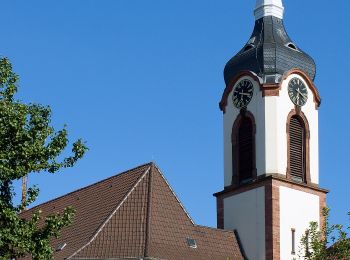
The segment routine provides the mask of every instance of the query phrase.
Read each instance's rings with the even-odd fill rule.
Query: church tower
[[[255,26],[252,34],[245,46],[225,65],[224,76],[226,86],[219,106],[223,113],[224,131],[224,190],[216,193],[217,203],[218,228],[236,230],[245,254],[249,260],[264,259],[290,259],[297,258],[300,240],[311,221],[316,221],[322,225],[322,210],[326,205],[326,190],[319,187],[318,126],[318,110],[321,100],[315,83],[316,67],[314,60],[294,43],[287,34],[283,22],[284,7],[281,0],[257,0],[255,11]]]

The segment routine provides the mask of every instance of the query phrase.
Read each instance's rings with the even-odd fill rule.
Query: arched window
[[[232,134],[232,164],[233,168],[232,185],[236,187],[241,184],[248,182],[256,177],[255,154],[255,127],[254,118],[252,114],[245,110],[245,113],[239,115],[234,124]]]
[[[297,115],[293,115],[290,119],[289,124],[289,173],[291,179],[300,182],[306,182],[306,134],[305,125],[301,117]]]
[[[238,155],[239,159],[238,163],[239,169],[239,182],[241,183],[248,180],[252,179],[253,167],[253,127],[252,123],[250,119],[246,117],[244,117],[239,128],[238,133]]]

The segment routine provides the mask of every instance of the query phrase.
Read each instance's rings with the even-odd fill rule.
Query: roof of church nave
[[[37,206],[23,213],[22,218],[29,217],[35,211],[40,209],[44,217],[53,212],[63,212],[64,208],[71,206],[76,210],[76,215],[71,226],[62,229],[61,236],[57,239],[52,239],[51,244],[54,248],[64,248],[54,252],[54,259],[156,259],[179,260],[191,259],[195,260],[210,259],[224,259],[239,260],[243,258],[234,232],[196,225],[189,216],[160,171],[154,163],[148,163],[68,194]]]

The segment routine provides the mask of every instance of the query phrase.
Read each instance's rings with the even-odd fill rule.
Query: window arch
[[[293,110],[288,116],[287,129],[288,157],[287,178],[299,182],[306,183],[310,183],[309,164],[309,130],[308,123],[305,116],[302,112],[297,113]]]
[[[249,112],[245,111],[238,116],[233,126],[232,135],[232,172],[232,185],[236,187],[241,184],[248,182],[256,178],[256,165],[255,138],[255,123],[253,115]]]

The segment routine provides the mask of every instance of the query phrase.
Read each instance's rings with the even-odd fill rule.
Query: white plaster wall
[[[303,81],[306,86],[308,86],[301,76],[292,73],[282,84],[279,96],[268,96],[263,98],[258,83],[248,76],[242,77],[238,82],[243,79],[250,79],[254,85],[254,94],[252,99],[247,108],[254,116],[256,125],[256,159],[257,175],[272,174],[276,173],[285,175],[287,168],[287,141],[286,126],[288,114],[295,107],[288,95],[288,84],[291,78],[296,77]],[[301,109],[305,115],[308,121],[310,129],[310,168],[311,182],[319,184],[318,129],[318,111],[315,105],[314,96],[310,88],[308,88],[308,101]],[[232,175],[232,149],[231,136],[233,124],[239,113],[239,109],[233,106],[232,92],[228,96],[228,101],[224,115],[224,180],[225,186],[231,185]]]
[[[279,187],[280,197],[280,259],[285,260],[298,259],[299,248],[302,235],[304,234],[311,221],[317,221],[319,224],[320,218],[320,200],[318,196],[284,187]],[[295,229],[295,255],[291,255],[292,247],[292,229]]]
[[[264,104],[264,100],[262,96],[258,82],[247,76],[243,76],[237,83],[244,79],[249,79],[253,83],[254,87],[254,94],[251,101],[246,109],[254,115],[256,127],[256,160],[257,174],[260,175],[265,173],[265,143],[264,139],[265,131],[264,120],[265,122]],[[224,113],[224,119],[223,121],[224,125],[223,130],[224,128],[224,185],[227,186],[231,185],[232,177],[232,144],[231,140],[232,128],[236,118],[239,114],[240,110],[236,108],[233,104],[232,97],[232,91],[228,97],[226,109],[226,113]]]
[[[280,97],[270,96],[272,97],[265,97],[265,108],[266,113],[265,118],[265,134],[264,138],[266,141],[264,148],[265,148],[266,159],[266,163],[265,174],[283,173],[278,169],[280,169],[281,159],[279,158],[281,154],[282,149],[280,142],[282,136],[285,136],[286,132],[280,125],[278,122],[280,121],[279,118],[281,116],[279,113],[281,108],[278,106],[284,105],[289,103],[285,102],[280,102]]]
[[[237,230],[245,252],[249,260],[265,260],[265,188],[261,187],[256,189],[232,196],[224,199],[224,228],[230,230]]]

